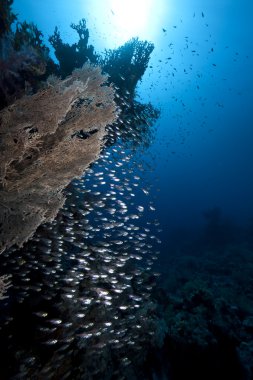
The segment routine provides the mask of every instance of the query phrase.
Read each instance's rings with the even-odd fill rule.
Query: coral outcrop
[[[37,82],[42,75],[46,73],[46,62],[31,45],[22,45],[19,50],[13,48],[14,40],[12,34],[7,34],[0,39],[0,110],[13,102],[18,98],[22,97],[26,93],[31,92],[36,86]]]
[[[51,220],[56,216],[58,210],[63,204],[65,199],[62,191],[70,182],[73,178],[81,176],[85,168],[98,157],[105,135],[105,126],[116,121],[117,115],[113,87],[104,85],[108,77],[101,74],[100,68],[87,65],[75,71],[63,81],[51,77],[46,86],[35,94],[30,96],[25,96],[0,112],[0,251],[15,244],[21,246],[34,232],[41,223]]]
[[[12,8],[13,0],[1,0],[0,5],[0,39],[7,31],[7,33],[10,32],[11,28],[11,24],[17,19],[16,15],[12,12]]]

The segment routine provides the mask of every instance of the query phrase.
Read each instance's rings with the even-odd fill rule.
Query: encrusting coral
[[[114,89],[110,86],[105,86],[107,77],[101,74],[100,68],[86,64],[80,69],[75,70],[72,75],[62,81],[56,78],[48,81],[46,86],[35,94],[30,96],[25,96],[0,112],[0,252],[16,243],[20,247],[34,232],[40,224],[53,219],[65,200],[62,190],[68,185],[73,178],[81,176],[86,167],[98,157],[106,133],[105,126],[112,123],[117,119],[117,110],[114,100]]]

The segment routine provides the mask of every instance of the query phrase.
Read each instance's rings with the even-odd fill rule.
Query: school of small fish
[[[54,221],[40,227],[30,241],[21,249],[11,249],[0,256],[0,268],[6,273],[12,273],[12,287],[9,291],[9,299],[3,300],[0,322],[0,360],[9,363],[2,378],[21,379],[54,379],[133,378],[131,365],[141,360],[155,333],[155,321],[152,315],[154,308],[150,295],[158,274],[153,272],[152,267],[159,254],[159,222],[156,218],[155,206],[150,193],[151,186],[145,179],[145,168],[134,149],[125,144],[120,137],[120,133],[117,129],[117,142],[105,148],[100,157],[84,174],[82,178],[74,180],[66,190],[67,199],[65,204]],[[108,135],[115,135],[115,130],[108,128]]]

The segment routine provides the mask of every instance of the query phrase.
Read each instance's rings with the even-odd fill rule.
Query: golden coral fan
[[[97,159],[106,133],[105,126],[112,123],[117,119],[117,110],[114,101],[114,91],[112,87],[104,85],[108,77],[101,74],[100,68],[86,64],[64,80],[56,80],[49,82],[47,86],[32,96],[25,96],[0,112],[0,252],[16,243],[19,247],[32,235],[40,224],[53,219],[65,201],[62,191],[70,182],[74,178],[80,176],[90,163]]]

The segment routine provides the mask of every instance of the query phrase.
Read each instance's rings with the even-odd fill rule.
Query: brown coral
[[[85,168],[98,157],[105,134],[105,126],[114,122],[117,116],[116,107],[114,101],[114,90],[110,86],[105,86],[106,76],[102,75],[100,69],[86,64],[82,69],[75,70],[71,76],[62,81],[57,79],[32,96],[25,96],[0,112],[0,251],[15,244],[21,246],[34,232],[40,224],[53,219],[65,201],[62,191],[74,177],[81,176]]]

